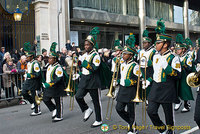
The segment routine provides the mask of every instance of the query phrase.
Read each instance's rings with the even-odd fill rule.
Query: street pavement
[[[103,90],[101,93],[102,99],[102,104],[103,122],[109,126],[109,130],[107,132],[103,132],[100,127],[94,128],[90,128],[91,124],[95,121],[95,116],[94,112],[87,122],[82,122],[83,116],[75,100],[74,110],[69,112],[69,97],[64,97],[64,106],[63,110],[64,116],[63,115],[64,120],[56,123],[52,123],[51,114],[46,107],[42,101],[41,105],[42,115],[34,117],[29,116],[32,111],[30,110],[31,104],[22,105],[18,105],[0,109],[0,134],[105,134],[127,134],[127,123],[120,118],[116,112],[115,108],[116,102],[114,102],[113,111],[112,116],[110,120],[106,120],[105,117],[108,99],[106,96],[107,90]],[[194,121],[194,108],[195,102],[191,100],[191,105],[192,107],[190,112],[185,113],[181,113],[181,109],[183,108],[183,104],[179,110],[175,112],[175,125],[178,129],[183,126],[187,129],[181,130],[175,130],[177,134],[184,132],[197,126]],[[153,125],[147,114],[146,116],[146,128],[143,127],[138,133],[141,134],[158,134],[157,130],[153,129]],[[142,103],[136,106],[136,121],[138,126],[142,128],[142,118],[144,119],[145,116],[142,116],[142,111],[146,108],[142,108]],[[93,105],[89,93],[86,97],[86,101],[93,110]],[[161,106],[159,110],[160,119],[164,120],[164,116],[163,111]],[[200,134],[200,130],[196,130],[198,131],[190,132],[193,134]],[[196,98],[196,89],[193,88],[194,98]]]

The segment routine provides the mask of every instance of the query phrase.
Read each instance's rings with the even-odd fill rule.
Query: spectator
[[[72,49],[71,50],[76,52],[77,54],[77,47],[75,46],[75,42],[72,42]]]
[[[77,48],[77,56],[82,55],[81,49],[78,47]]]
[[[65,70],[66,69],[66,65],[65,61],[67,53],[67,49],[65,48],[60,49],[62,50],[60,60],[60,64],[63,68]]]
[[[38,55],[37,57],[36,55],[36,60],[37,60],[41,68],[42,70],[43,68],[45,65],[45,64],[42,58],[42,55]]]
[[[48,64],[48,59],[49,57],[47,55],[47,50],[43,48],[42,51],[42,58],[46,66],[47,62]]]
[[[17,49],[14,49],[13,52],[12,56],[13,60],[14,63],[17,64],[18,60],[19,62],[20,56]]]
[[[14,91],[15,79],[15,75],[11,75],[14,73],[17,73],[16,66],[13,62],[12,59],[8,59],[6,63],[6,64],[3,65],[3,74],[4,72],[3,77],[3,83],[5,90],[6,98],[13,97],[15,97]]]
[[[0,56],[3,57],[4,57],[5,51],[5,47],[1,47]]]
[[[67,43],[65,45],[67,50],[71,50],[72,48],[71,43],[70,45],[70,40],[67,40]]]
[[[72,51],[70,50],[69,49],[65,60],[66,64],[66,71],[68,75],[70,74],[70,70],[72,65]]]
[[[11,59],[11,56],[9,52],[7,52],[4,54],[2,66],[3,65],[7,63],[7,60]]]
[[[34,40],[32,48],[33,46],[34,49],[32,50],[35,50],[35,54],[37,54],[37,40]]]
[[[1,68],[2,66],[3,59],[5,52],[5,47],[1,47],[0,56]]]
[[[25,55],[25,53],[23,49],[24,48],[20,48],[19,54],[20,56]]]
[[[24,79],[23,75],[24,75],[27,69],[27,67],[26,56],[24,55],[22,55],[20,59],[17,63],[17,69],[19,74],[18,77],[17,87],[20,89],[22,88],[22,83]],[[23,104],[24,100],[22,100],[21,99],[20,104]]]
[[[22,74],[26,74],[25,73],[27,69],[26,57],[24,54],[22,57],[21,55],[21,59],[17,62],[17,67],[18,73]]]

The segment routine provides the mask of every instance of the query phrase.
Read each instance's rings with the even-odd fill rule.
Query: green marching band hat
[[[191,40],[189,39],[191,38],[187,38],[184,40],[184,44],[186,45],[184,45],[187,50],[189,48],[192,47],[192,43],[193,44]]]
[[[156,42],[158,42],[171,41],[172,39],[173,38],[169,35],[165,34],[165,26],[163,21],[162,23],[162,17],[161,19],[157,21],[157,27],[155,28],[156,34],[157,32],[156,37]]]
[[[47,52],[47,50],[43,48],[42,50],[42,54],[45,52]]]
[[[152,41],[152,39],[148,37],[149,31],[148,30],[144,30],[143,35],[143,39],[142,40],[143,42],[147,42],[151,43]]]
[[[98,49],[98,45],[96,41],[97,41],[97,36],[99,33],[99,27],[94,27],[85,40],[85,41],[89,41],[94,47],[97,51]]]
[[[24,45],[24,51],[26,56],[31,56],[35,54],[35,52],[34,47],[29,43],[31,42],[25,42]]]
[[[57,43],[55,42],[54,42],[51,44],[49,57],[51,57],[58,58],[59,56],[57,52],[56,51],[56,47]]]
[[[120,40],[115,40],[114,44],[114,48],[116,51],[121,50],[122,52],[123,48],[121,45]]]
[[[185,46],[183,43],[184,39],[182,35],[183,34],[177,34],[176,38],[176,42],[175,49],[184,48]]]
[[[128,39],[126,41],[126,45],[124,47],[123,53],[131,54],[135,55],[137,52],[136,48],[135,47],[135,36],[133,35],[129,35]]]

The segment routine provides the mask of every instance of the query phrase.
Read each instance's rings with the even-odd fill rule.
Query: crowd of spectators
[[[7,98],[11,98],[16,96],[15,94],[14,87],[17,87],[17,89],[21,89],[24,80],[23,76],[27,69],[27,66],[26,57],[22,47],[19,51],[15,49],[14,49],[12,53],[8,52],[6,52],[4,47],[1,47],[0,56],[0,69],[1,87],[5,93],[5,97]],[[73,56],[81,57],[85,52],[83,49],[83,51],[78,47],[76,45],[73,41],[71,46],[71,44],[69,40],[68,40],[65,46],[66,47],[61,48],[61,51],[58,51],[59,57],[59,62],[60,64],[67,73],[69,76],[72,64]],[[105,62],[111,69],[112,58],[119,54],[116,53],[116,52],[106,48],[102,48],[98,50],[99,55],[100,54],[102,62]],[[39,63],[42,70],[43,70],[47,69],[48,65],[48,52],[47,50],[43,48],[41,52],[43,54],[39,55],[36,55],[35,58]],[[1,98],[1,92],[2,90],[0,90],[0,100]],[[44,77],[45,75],[45,71],[43,75]],[[74,65],[74,66],[78,64],[79,63],[75,64]]]

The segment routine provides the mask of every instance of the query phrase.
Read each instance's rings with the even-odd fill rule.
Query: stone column
[[[122,6],[123,6],[122,10],[123,8],[123,15],[127,15],[127,8],[126,1],[128,0],[123,0]]]
[[[36,38],[38,41],[39,49],[36,49],[41,52],[37,52],[37,54],[41,53],[42,48],[44,48],[48,50],[49,50],[49,46],[50,42],[49,37],[50,39],[50,31],[49,26],[50,28],[49,21],[49,0],[37,0],[32,4],[34,4],[35,14],[35,34]]]
[[[70,40],[70,5],[69,1],[71,0],[65,0],[65,20],[66,34],[66,40]]]
[[[36,0],[32,3],[34,4],[35,12],[35,33],[36,39],[38,39],[41,41],[37,44],[40,44],[40,52],[44,47],[49,53],[50,46],[52,43],[53,42],[57,42],[58,44],[58,31],[59,31],[60,31],[59,34],[60,45],[59,47],[57,46],[57,50],[59,50],[58,48],[60,48],[64,47],[66,42],[65,33],[65,21],[64,4],[64,0],[61,1],[63,1],[61,4],[62,7],[62,11],[59,17],[59,25],[58,24],[58,2],[60,1],[56,0]],[[58,29],[58,25],[59,26],[59,30]]]
[[[119,39],[118,35],[119,37],[119,33],[117,32],[115,32],[115,40],[118,40]]]
[[[189,30],[188,25],[189,27],[188,22],[188,6],[189,8],[188,0],[184,0],[183,13],[184,29],[184,32],[185,38],[189,38]]]
[[[145,0],[139,0],[139,16],[140,28],[139,43],[139,44],[142,50],[143,46],[142,45],[142,41],[143,35],[142,37],[143,33],[144,29],[145,31],[146,23],[146,19],[145,15],[146,17],[145,4]]]

